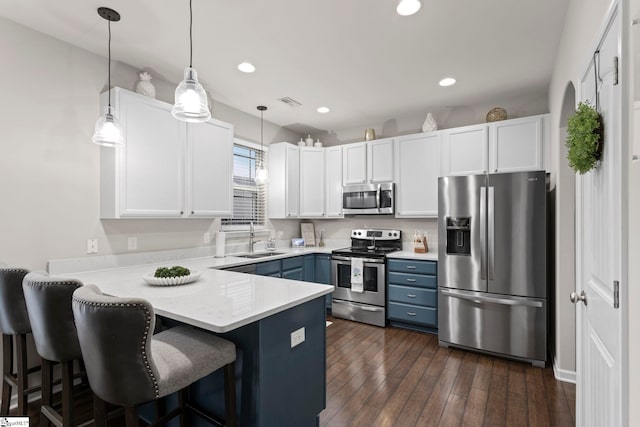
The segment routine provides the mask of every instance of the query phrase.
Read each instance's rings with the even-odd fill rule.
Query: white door
[[[367,180],[367,147],[365,142],[348,144],[343,146],[343,185],[361,184],[365,184]]]
[[[443,131],[443,143],[442,170],[443,176],[456,175],[482,174],[488,172],[488,125],[482,124],[457,128]]]
[[[620,20],[618,11],[614,10],[599,46],[600,53],[596,60],[599,77],[599,108],[604,120],[605,140],[601,163],[596,169],[578,178],[578,231],[577,235],[578,267],[577,294],[585,293],[586,304],[577,301],[577,395],[576,420],[578,426],[605,426],[614,427],[623,425],[623,415],[626,411],[623,394],[625,374],[628,370],[625,366],[626,334],[623,309],[616,307],[615,283],[619,281],[621,287],[627,286],[622,281],[624,253],[622,238],[624,230],[622,218],[622,192],[627,183],[623,179],[621,124],[621,84],[614,84],[614,57],[620,57]],[[595,104],[595,79],[592,60],[581,81],[580,99]]]
[[[368,183],[374,183],[393,182],[393,155],[394,147],[392,138],[367,142],[367,167]]]
[[[342,146],[334,146],[325,148],[325,188],[326,194],[325,198],[326,214],[327,217],[343,217],[342,208]]]
[[[543,161],[544,123],[545,116],[535,116],[524,118],[494,122],[489,125],[489,173],[495,173],[540,170],[544,169]]]

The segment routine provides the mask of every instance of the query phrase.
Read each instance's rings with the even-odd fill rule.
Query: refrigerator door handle
[[[488,188],[488,207],[487,211],[488,215],[488,257],[487,261],[488,269],[488,280],[494,280],[495,262],[495,192],[495,188],[492,186]]]
[[[505,305],[518,306],[527,306],[531,307],[542,308],[544,304],[540,301],[524,300],[516,300],[510,299],[489,297],[483,296],[464,294],[449,290],[444,289],[440,289],[440,291],[443,295],[461,299],[469,300],[473,302],[481,304],[484,303],[489,303]]]
[[[487,265],[486,252],[486,230],[485,226],[487,219],[487,212],[486,187],[481,185],[480,190],[480,203],[479,222],[477,226],[480,227],[480,276],[481,280],[487,280],[487,273],[486,269]]]

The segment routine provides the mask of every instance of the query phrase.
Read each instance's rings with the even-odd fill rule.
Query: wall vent
[[[285,97],[278,99],[278,100],[291,107],[298,107],[302,105],[301,103],[297,101],[290,97]]]

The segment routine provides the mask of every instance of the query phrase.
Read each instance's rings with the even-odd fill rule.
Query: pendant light
[[[263,113],[267,110],[267,106],[259,106],[256,108],[260,111],[261,119],[261,158],[258,167],[256,171],[256,176],[255,180],[257,184],[264,184],[268,182],[268,171],[264,166],[263,157],[264,159],[263,140]]]
[[[192,12],[192,0],[189,0],[190,24],[189,28],[190,50],[190,56],[189,65],[184,72],[184,79],[180,82],[175,91],[175,102],[172,110],[172,114],[176,119],[187,122],[207,122],[211,117],[208,105],[207,95],[203,87],[198,81],[196,70],[192,66],[193,39],[192,34],[193,19]]]
[[[108,22],[108,105],[105,110],[105,114],[96,121],[94,134],[92,138],[92,142],[101,146],[114,147],[122,146],[124,143],[124,137],[119,123],[113,113],[114,111],[110,103],[111,97],[110,67],[111,63],[111,30],[110,26],[111,22],[116,22],[120,20],[120,16],[118,12],[109,8],[101,7],[97,11],[100,16]]]

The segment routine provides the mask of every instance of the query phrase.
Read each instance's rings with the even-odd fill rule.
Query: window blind
[[[264,226],[266,214],[266,185],[255,183],[255,174],[257,166],[262,159],[265,163],[265,167],[267,167],[265,153],[259,149],[246,145],[234,143],[233,172],[233,216],[230,218],[222,218],[222,225],[228,226],[237,225],[248,225],[251,221],[256,226]]]

